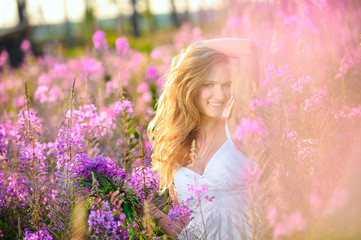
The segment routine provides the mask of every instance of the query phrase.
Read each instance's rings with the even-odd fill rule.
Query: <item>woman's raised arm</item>
[[[211,48],[212,49],[222,53],[230,57],[239,59],[239,67],[238,71],[239,75],[239,78],[248,80],[251,83],[255,83],[256,86],[259,87],[259,62],[258,57],[257,48],[255,44],[252,40],[248,39],[234,38],[216,38],[218,39],[203,40],[197,42],[193,44],[195,46]],[[237,83],[236,85],[236,94],[237,92]]]
[[[202,40],[197,42],[193,44],[194,46],[207,47],[213,49],[222,53],[230,57],[239,58],[240,58],[246,55],[251,55],[255,49],[255,45],[252,41],[248,39],[234,38],[216,38],[218,39]]]

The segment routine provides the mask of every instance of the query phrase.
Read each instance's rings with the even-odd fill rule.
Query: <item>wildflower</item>
[[[0,67],[1,67],[5,64],[7,60],[9,55],[7,51],[2,51],[0,55]]]
[[[28,39],[24,39],[26,40],[23,40],[20,47],[22,51],[26,52],[30,50],[31,46],[31,44],[29,40]]]
[[[143,82],[138,86],[137,91],[140,93],[144,93],[148,92],[149,88],[148,84],[145,82]]]
[[[146,80],[154,80],[158,78],[159,77],[158,74],[156,67],[155,67],[151,65],[146,69]]]
[[[81,134],[81,129],[80,125],[76,116],[72,116],[72,125],[69,127],[61,126],[58,133],[58,136],[55,143],[56,147],[56,151],[55,156],[57,159],[57,169],[59,170],[64,167],[64,169],[70,169],[75,163],[70,161],[72,159],[73,153],[80,154],[83,147],[82,141],[83,137]],[[70,116],[70,111],[67,112],[67,118],[71,117]],[[61,174],[58,171],[57,175]],[[72,152],[69,151],[71,148]]]
[[[208,190],[208,185],[205,184],[200,187],[197,187],[193,185],[188,185],[187,190],[193,192],[193,197],[187,199],[186,202],[188,202],[194,199],[194,198],[198,198],[200,196],[205,192]],[[215,198],[214,197],[210,197],[207,195],[205,195],[205,200],[210,201],[211,201]]]
[[[45,161],[44,150],[45,145],[37,141],[40,136],[40,132],[39,132],[41,125],[40,121],[37,116],[37,112],[29,111],[31,112],[21,110],[19,114],[18,121],[18,142],[21,147],[21,155],[19,159],[21,163],[19,167],[22,172],[23,170],[21,169],[29,163],[31,168],[35,168],[34,163],[38,163],[42,173],[46,171],[45,167],[48,165]]]
[[[104,74],[104,67],[103,67],[101,62],[99,62],[92,58],[87,58],[89,59],[86,59],[81,62],[83,71],[86,74]]]
[[[243,118],[241,124],[237,126],[236,133],[236,137],[239,141],[243,141],[245,138],[253,136],[257,137],[257,138],[261,136],[266,134],[265,130],[263,129],[257,120],[252,120],[247,118]]]
[[[0,156],[6,157],[5,156],[6,152],[7,153],[5,141],[5,137],[3,133],[0,130]]]
[[[294,93],[295,92],[302,93],[305,85],[311,82],[311,77],[309,76],[305,76],[307,77],[302,77],[299,79],[298,80],[292,87]]]
[[[143,57],[141,53],[136,53],[134,54],[133,54],[130,62],[129,63],[128,67],[131,68],[139,67],[141,62],[143,59]]]
[[[174,208],[169,209],[168,215],[168,219],[169,219],[175,223],[180,222],[188,223],[191,219],[192,210],[187,206],[182,204],[179,204],[173,207]]]
[[[316,108],[317,107],[324,106],[323,98],[326,94],[327,89],[326,88],[322,88],[320,89],[316,89],[311,97],[310,97],[305,100],[304,110],[308,112],[309,112]]]
[[[250,105],[251,110],[255,110],[257,108],[265,107],[269,106],[271,102],[266,98],[255,98],[251,100]]]
[[[277,84],[277,79],[281,80],[284,84],[284,82],[288,82],[289,80],[287,77],[288,72],[289,74],[289,70],[288,65],[284,65],[283,67],[277,68],[276,67],[274,63],[270,63],[267,68],[266,71],[266,75],[264,83],[265,85],[270,84]]]
[[[98,210],[94,210],[90,211],[88,222],[89,226],[89,230],[91,233],[90,237],[96,239],[101,235],[104,235],[109,237],[116,234],[117,230],[117,224],[114,219],[113,214],[109,206],[108,202],[105,201],[101,203],[101,206]]]
[[[270,89],[267,94],[266,99],[267,97],[268,101],[276,105],[279,104],[281,96],[280,97],[281,92],[280,94],[280,89],[277,87]]]
[[[107,49],[108,46],[107,43],[106,37],[104,32],[100,30],[99,30],[95,32],[92,38],[93,43],[96,50],[100,50]]]
[[[109,107],[112,116],[113,115],[124,114],[125,112],[131,114],[129,115],[133,115],[133,111],[131,102],[129,100],[125,100],[123,101],[117,101]]]
[[[25,231],[25,236],[24,240],[51,240],[53,239],[50,235],[46,228],[43,228],[37,232],[31,233],[30,231],[26,230]]]
[[[124,55],[128,54],[129,52],[129,44],[127,38],[123,36],[124,37],[121,37],[117,38],[115,44],[116,50],[119,54]]]
[[[272,206],[269,210],[267,216],[267,218],[270,224],[271,225],[273,226],[275,224],[277,215],[277,208],[274,206]]]
[[[303,229],[305,227],[306,223],[300,212],[294,212],[293,214],[287,215],[283,217],[282,221],[277,224],[276,225],[273,233],[274,239],[278,239],[281,236],[286,236],[291,234],[295,232],[295,231],[299,231]]]
[[[149,196],[151,196],[156,192],[158,191],[158,174],[150,167],[145,167],[141,166],[134,169],[133,169],[130,180],[129,181],[130,186],[131,186],[137,190],[140,196],[141,201],[142,201],[146,198],[146,194]]]
[[[126,174],[125,174],[123,169],[118,168],[111,159],[105,157],[100,155],[93,159],[89,159],[85,153],[81,153],[76,156],[75,161],[77,163],[75,167],[71,169],[73,176],[76,176],[76,178],[85,180],[91,182],[92,180],[92,172],[93,172],[99,175],[103,175],[108,178],[116,182],[122,182],[126,178]]]
[[[59,96],[61,92],[59,88],[56,86],[52,87],[49,91],[49,88],[46,86],[39,86],[35,92],[33,97],[41,103],[45,103],[48,102],[50,103],[59,100]]]

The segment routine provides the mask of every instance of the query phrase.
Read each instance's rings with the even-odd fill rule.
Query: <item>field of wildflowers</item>
[[[61,54],[36,57],[31,54],[29,41],[25,40],[21,47],[26,56],[21,68],[11,69],[7,63],[8,55],[5,51],[0,53],[0,233],[1,239],[155,239],[168,238],[151,218],[147,205],[150,200],[169,215],[169,219],[187,222],[190,213],[182,206],[171,202],[168,192],[159,194],[156,175],[151,168],[151,148],[146,135],[147,124],[152,117],[157,98],[162,90],[165,74],[173,56],[186,46],[198,40],[219,37],[245,37],[256,41],[260,60],[261,80],[258,90],[254,90],[245,82],[244,94],[245,116],[236,133],[239,142],[250,144],[250,158],[258,163],[261,171],[247,170],[245,180],[257,193],[251,191],[249,221],[255,239],[357,239],[361,237],[360,221],[361,211],[352,188],[344,188],[341,183],[349,171],[350,166],[361,166],[357,151],[360,147],[361,105],[361,5],[356,1],[299,1],[294,10],[287,13],[268,3],[257,3],[235,7],[221,30],[203,31],[186,23],[176,32],[170,34],[171,43],[155,45],[149,55],[130,48],[126,36],[118,36],[114,49],[110,47],[104,32],[99,30],[94,33],[92,50],[76,58],[67,58]],[[107,193],[119,188],[129,196],[124,203],[122,212],[115,211]],[[133,197],[124,184],[136,189],[140,197]],[[196,197],[208,188],[196,189],[190,186]],[[352,213],[346,216],[338,214],[352,208]]]

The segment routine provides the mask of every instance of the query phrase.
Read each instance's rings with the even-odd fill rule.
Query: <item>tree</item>
[[[17,0],[18,10],[19,22],[19,26],[27,25],[28,22],[25,14],[24,14],[26,7],[26,5],[25,0]]]
[[[172,8],[171,17],[173,24],[177,29],[180,25],[177,14],[176,5],[175,7],[175,2],[174,0],[170,0],[170,1]]]
[[[133,28],[133,34],[135,37],[139,37],[140,35],[139,29],[138,26],[138,14],[136,8],[136,2],[138,1],[134,0],[131,0],[132,7],[133,9],[133,13],[131,17],[131,20]]]

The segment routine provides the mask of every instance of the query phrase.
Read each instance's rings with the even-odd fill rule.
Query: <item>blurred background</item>
[[[0,50],[7,50],[10,55],[11,66],[18,66],[22,59],[22,54],[20,50],[20,44],[22,40],[29,39],[32,43],[34,54],[41,54],[48,49],[53,49],[54,45],[70,48],[70,54],[79,51],[88,45],[95,30],[101,29],[107,33],[107,37],[110,42],[120,35],[126,35],[130,37],[130,45],[144,51],[150,51],[153,40],[157,36],[153,33],[161,31],[169,31],[180,27],[182,23],[187,22],[204,25],[208,23],[221,22],[225,18],[226,8],[231,2],[219,0],[194,0],[190,1],[164,0],[53,0],[49,1],[43,0],[0,0]],[[143,37],[142,41],[135,41],[138,37]]]
[[[250,38],[255,41],[259,51],[262,93],[254,104],[257,111],[270,111],[269,117],[285,112],[285,118],[274,118],[270,133],[276,134],[274,143],[285,142],[289,144],[289,152],[276,145],[273,150],[285,160],[284,166],[291,172],[281,182],[291,184],[294,192],[280,190],[278,196],[287,206],[283,209],[278,206],[279,213],[272,225],[274,239],[361,239],[361,141],[360,137],[361,107],[361,0],[28,0],[0,0],[0,131],[15,144],[17,115],[25,103],[23,84],[27,82],[32,106],[46,123],[43,128],[44,141],[49,143],[48,149],[53,149],[62,116],[74,78],[77,78],[77,105],[94,104],[101,113],[108,111],[107,107],[119,99],[119,90],[124,88],[133,105],[137,123],[144,128],[153,115],[154,103],[163,84],[163,76],[166,72],[173,56],[188,44],[198,40],[216,37],[229,37]],[[0,218],[0,229],[8,239],[14,239],[18,231],[18,224],[30,229],[25,213],[30,205],[24,200],[24,207],[16,213],[9,207],[10,218]],[[292,135],[278,128],[281,120],[298,134],[298,146]],[[115,159],[120,159],[115,147],[110,146],[108,150],[99,149]],[[8,150],[14,162],[19,161],[20,154],[9,144]],[[48,156],[50,176],[54,176],[56,158]],[[7,163],[1,160],[8,175],[13,174]],[[12,199],[4,202],[18,204],[18,198],[16,194]],[[11,188],[11,180],[1,177],[6,182],[2,185]],[[51,192],[55,187],[47,181],[47,189]],[[296,210],[300,211],[305,220],[297,218]],[[299,159],[306,159],[309,164],[304,164]],[[109,126],[109,134],[112,138],[113,131]],[[17,216],[21,216],[22,222],[18,222]]]

